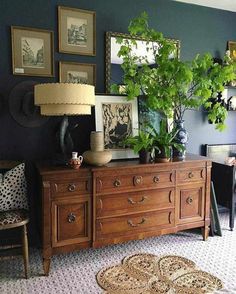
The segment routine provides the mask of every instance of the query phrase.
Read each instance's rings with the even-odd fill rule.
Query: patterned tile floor
[[[23,267],[21,258],[1,261],[0,266],[0,294],[60,294],[64,293],[77,294],[97,294],[102,293],[101,289],[97,286],[95,275],[100,269],[120,262],[124,256],[136,253],[144,252],[153,253],[157,255],[172,254],[181,255],[194,261],[201,269],[209,272],[218,277],[224,282],[225,290],[219,292],[224,293],[236,294],[236,228],[232,233],[228,227],[228,216],[225,214],[220,215],[223,237],[209,237],[207,242],[202,241],[202,237],[199,230],[180,232],[178,234],[168,235],[137,241],[133,241],[119,245],[110,246],[98,249],[87,249],[72,253],[54,256],[52,259],[50,277],[44,277],[43,274],[40,251],[36,249],[30,249],[30,267],[31,271],[30,278],[26,281],[23,277]]]

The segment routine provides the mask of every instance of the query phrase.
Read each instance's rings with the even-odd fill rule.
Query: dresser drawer
[[[96,221],[96,238],[112,238],[120,236],[129,235],[139,232],[146,232],[165,228],[170,227],[174,225],[174,209],[166,209],[168,210],[157,212],[158,211],[153,212],[136,214],[111,218],[100,219]]]
[[[71,179],[64,181],[63,180],[53,181],[50,184],[50,188],[52,197],[54,198],[61,197],[65,197],[63,196],[69,197],[75,195],[83,195],[91,192],[91,180],[87,177],[80,177],[82,178],[77,178]]]
[[[56,247],[73,244],[89,241],[91,238],[91,200],[89,196],[82,196],[76,200],[76,198],[68,200],[60,200],[52,201],[52,246]]]
[[[175,192],[173,188],[164,188],[166,189],[145,190],[147,191],[134,192],[109,195],[102,195],[96,197],[96,217],[104,217],[116,215],[123,214],[133,213],[143,211],[163,209],[174,207],[175,199]]]
[[[205,181],[206,177],[206,171],[204,167],[200,168],[191,168],[177,171],[177,179],[178,183],[188,183],[198,181]]]
[[[96,177],[96,193],[108,193],[119,192],[127,190],[136,190],[146,188],[153,188],[173,186],[175,183],[175,171],[165,171],[153,173],[137,174],[136,175],[134,170],[134,174],[115,175],[100,177]]]
[[[177,208],[178,214],[178,222],[181,223],[191,222],[203,220],[204,219],[205,197],[205,190],[204,185],[200,184],[196,184],[191,187],[181,187],[181,188],[177,190],[177,195],[178,199],[177,203],[179,203]]]

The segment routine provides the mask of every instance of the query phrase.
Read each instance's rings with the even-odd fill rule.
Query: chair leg
[[[27,230],[27,226],[25,225],[23,226],[22,235],[23,254],[24,264],[25,278],[28,279],[28,268],[29,262],[28,245]]]

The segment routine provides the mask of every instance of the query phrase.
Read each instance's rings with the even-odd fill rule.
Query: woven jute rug
[[[121,264],[116,265],[100,270],[97,275],[97,281],[99,286],[108,294],[162,294],[166,293],[171,294],[189,294],[212,293],[223,288],[221,280],[214,276],[197,268],[194,262],[185,258],[180,256],[168,255],[160,257],[155,255],[142,253],[129,256],[123,259]]]

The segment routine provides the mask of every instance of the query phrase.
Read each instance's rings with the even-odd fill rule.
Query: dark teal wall
[[[0,0],[0,101],[4,103],[4,108],[0,109],[0,158],[19,158],[34,159],[50,157],[54,147],[52,138],[60,118],[51,118],[47,124],[37,128],[24,128],[17,124],[10,116],[7,104],[10,91],[17,83],[27,80],[42,82],[46,81],[51,82],[58,81],[58,60],[93,63],[97,64],[97,83],[96,92],[104,92],[104,56],[105,50],[104,37],[105,31],[127,32],[127,27],[130,20],[144,10],[149,14],[151,25],[164,33],[166,37],[175,38],[181,40],[181,58],[190,59],[197,53],[210,52],[216,57],[222,57],[228,40],[236,40],[236,14],[224,11],[165,0],[82,0],[78,1],[74,0],[61,1],[51,0]],[[55,78],[41,78],[16,76],[12,75],[10,29],[10,25],[33,27],[53,30],[55,34]],[[96,11],[96,36],[97,52],[96,57],[88,57],[58,53],[57,22],[57,5],[80,8]],[[190,134],[188,151],[199,153],[199,146],[203,143],[217,143],[236,142],[236,113],[231,112],[227,121],[229,130],[221,134],[216,132],[213,126],[209,125],[204,114],[194,111],[189,111],[186,115],[186,126]],[[89,133],[94,127],[94,116],[77,118],[81,128],[74,133],[76,144],[76,149],[81,152],[88,148],[89,140]]]

